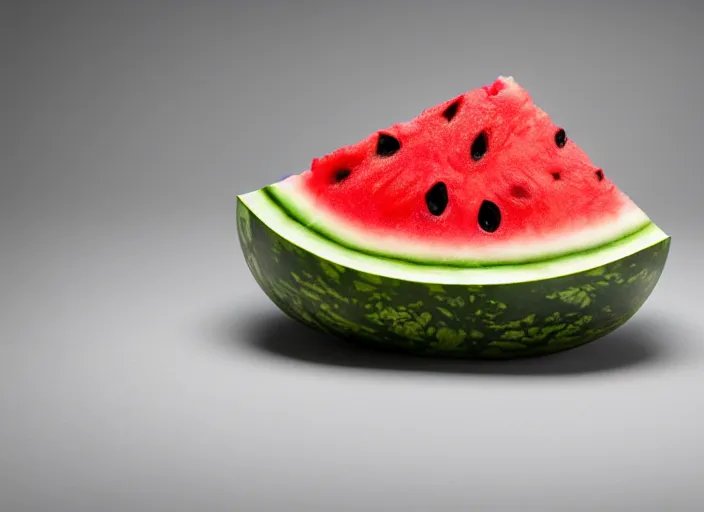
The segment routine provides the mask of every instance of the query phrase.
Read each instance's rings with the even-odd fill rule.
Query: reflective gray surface
[[[704,8],[700,2],[453,2],[263,2],[16,2],[5,10],[2,133],[0,223],[0,510],[10,512],[136,510],[318,511],[369,510],[697,510],[703,506],[704,361],[701,302],[702,171]],[[283,317],[256,286],[240,256],[235,219],[235,196],[306,168],[311,159],[485,82],[499,75],[513,75],[592,157],[673,239],[671,256],[660,284],[638,315],[619,331],[585,348],[549,358],[504,364],[425,361],[372,353],[345,346],[308,331]]]

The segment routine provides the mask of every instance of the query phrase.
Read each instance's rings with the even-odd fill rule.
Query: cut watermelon
[[[512,78],[499,77],[495,82],[428,109],[409,122],[396,124],[313,161],[310,169],[238,198],[240,240],[248,265],[262,289],[288,315],[319,330],[387,347],[394,347],[418,353],[471,357],[500,358],[545,354],[576,347],[610,332],[631,317],[649,296],[663,269],[671,241],[551,119]]]

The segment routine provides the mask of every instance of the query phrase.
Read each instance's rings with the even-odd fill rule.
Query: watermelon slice
[[[254,277],[271,300],[292,317],[318,330],[379,346],[426,354],[482,358],[507,358],[553,353],[582,345],[614,330],[635,314],[649,296],[661,274],[669,251],[670,239],[550,118],[512,78],[500,77],[492,83],[427,109],[408,122],[396,124],[313,161],[310,169],[238,197],[238,229],[243,252]]]

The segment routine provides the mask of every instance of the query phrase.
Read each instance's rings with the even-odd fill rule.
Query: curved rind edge
[[[367,273],[329,261],[292,243],[271,229],[240,200],[237,207],[237,227],[241,247],[249,269],[262,290],[288,316],[316,330],[377,347],[425,355],[488,359],[505,359],[543,355],[571,349],[600,338],[621,326],[637,312],[649,297],[661,276],[670,248],[670,237],[665,238],[634,253],[586,271],[537,281],[497,284],[443,284],[415,282]]]
[[[405,237],[393,235],[381,237],[375,236],[373,243],[361,241],[368,236],[358,227],[347,226],[342,230],[329,224],[334,220],[322,214],[304,193],[299,192],[285,180],[262,188],[257,192],[265,195],[280,210],[306,228],[331,242],[353,251],[380,258],[400,260],[423,265],[447,265],[465,267],[476,267],[515,264],[538,263],[550,259],[556,259],[586,252],[595,247],[618,243],[650,226],[652,222],[646,214],[631,201],[628,212],[620,222],[612,222],[598,228],[587,229],[567,236],[554,237],[539,243],[523,242],[499,246],[488,252],[472,250],[468,253],[467,248],[454,245],[443,247],[433,244],[432,249],[426,247],[422,250],[412,245],[407,245]]]
[[[238,197],[238,201],[270,229],[289,242],[326,260],[355,270],[387,277],[416,282],[451,284],[505,284],[540,280],[578,273],[612,262],[671,238],[653,223],[633,235],[597,248],[552,259],[522,264],[503,264],[481,267],[461,267],[450,265],[431,265],[408,261],[390,259],[352,250],[326,238],[301,224],[272,202],[261,189]]]

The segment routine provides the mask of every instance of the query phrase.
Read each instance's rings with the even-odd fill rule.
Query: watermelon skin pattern
[[[538,281],[509,284],[476,286],[424,284],[366,274],[328,262],[292,244],[278,235],[257,218],[242,201],[238,200],[238,230],[241,247],[251,273],[269,298],[288,316],[316,330],[377,348],[401,351],[418,355],[483,359],[508,359],[552,354],[577,347],[602,337],[621,326],[637,312],[647,299],[660,278],[670,247],[670,237],[648,248],[604,266],[580,273]]]

